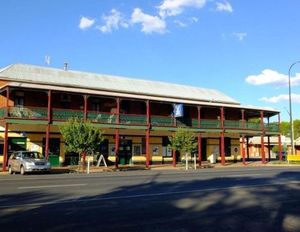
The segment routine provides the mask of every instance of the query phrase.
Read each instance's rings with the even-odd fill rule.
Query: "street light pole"
[[[297,61],[293,63],[289,68],[288,76],[289,78],[288,82],[289,84],[289,108],[290,124],[290,130],[291,144],[291,148],[292,148],[291,150],[293,156],[294,153],[294,129],[293,124],[292,111],[292,107],[291,90],[291,77],[290,75],[292,67],[297,64],[300,63],[300,61]]]

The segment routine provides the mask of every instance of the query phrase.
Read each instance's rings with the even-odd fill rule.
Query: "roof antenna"
[[[66,62],[64,62],[64,70],[67,71],[68,71],[68,63]]]
[[[51,57],[47,55],[45,57],[45,64],[48,66],[50,66],[51,61]]]

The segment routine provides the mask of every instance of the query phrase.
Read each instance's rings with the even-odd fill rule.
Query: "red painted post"
[[[84,95],[84,121],[88,120],[87,119],[87,109],[88,99],[88,95]]]
[[[173,167],[176,167],[176,152],[177,151],[173,150],[172,151],[173,160],[172,161]]]
[[[6,90],[7,91],[6,94],[6,109],[5,116],[8,117],[9,115],[9,103],[10,93],[10,89],[8,86]]]
[[[262,131],[261,140],[261,149],[262,163],[266,163],[265,155],[264,142],[264,137],[265,133],[264,126],[264,114],[262,110],[261,112],[261,127]]]
[[[243,109],[241,110],[242,112],[242,128],[245,129],[246,129],[246,124],[245,117],[245,113]]]
[[[150,166],[150,131],[148,128],[146,131],[146,168],[149,168]]]
[[[51,106],[52,92],[50,89],[48,92],[48,100],[47,113],[48,123],[51,123],[52,116],[51,114],[52,110]]]
[[[5,123],[4,139],[3,155],[3,161],[2,170],[5,171],[6,171],[6,166],[8,158],[8,123]]]
[[[198,155],[199,167],[201,167],[202,159],[202,155],[201,157],[202,152],[201,145],[202,141],[201,134],[198,134]]]
[[[116,129],[115,132],[115,167],[118,168],[119,160],[119,129]]]
[[[49,141],[50,129],[50,125],[48,122],[46,129],[46,137],[45,141],[46,139],[45,143],[46,141],[45,148],[45,157],[48,161],[49,155]]]
[[[278,141],[278,145],[279,159],[281,162],[282,158],[282,150],[281,137],[280,122],[281,124],[280,116],[280,112],[278,115],[278,126],[279,130]]]
[[[149,168],[150,166],[150,103],[148,99],[146,102],[146,112],[147,122],[146,139],[146,168]]]
[[[245,137],[243,134],[242,139],[242,157],[243,165],[246,165],[245,156]]]
[[[221,135],[221,163],[224,167],[225,163],[225,152],[224,149],[225,151],[224,147],[225,149],[224,144],[224,133],[222,130]]]
[[[52,92],[50,89],[48,92],[48,101],[47,116],[48,124],[47,122],[46,132],[46,136],[45,143],[46,141],[45,148],[45,156],[48,161],[49,151],[49,143],[50,131],[51,115],[51,102]]]
[[[117,98],[116,101],[117,104],[116,109],[116,122],[119,126],[120,122],[120,98]]]
[[[115,132],[115,167],[118,168],[119,160],[119,129],[116,129]],[[117,113],[116,111],[116,122],[118,126],[120,123],[120,98],[117,98],[116,101],[117,104],[116,109]]]
[[[199,106],[197,107],[198,113],[198,128],[201,128],[201,107]]]
[[[221,136],[221,163],[224,167],[225,163],[225,153],[224,138],[224,107],[219,108],[221,109],[221,131],[222,129]]]

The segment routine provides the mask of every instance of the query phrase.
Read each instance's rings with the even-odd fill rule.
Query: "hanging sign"
[[[183,104],[173,104],[173,113],[174,117],[183,117],[184,112],[183,109]]]

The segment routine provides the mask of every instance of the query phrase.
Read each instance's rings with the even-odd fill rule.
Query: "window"
[[[100,109],[100,103],[96,101],[95,100],[92,104],[92,111],[100,112],[101,110],[100,111],[101,107]]]
[[[23,107],[24,105],[24,97],[22,96],[15,96],[15,106],[19,107]]]
[[[142,155],[141,154],[141,149],[142,151],[141,146],[141,145],[136,144],[134,145],[133,146],[133,155],[138,156]]]

